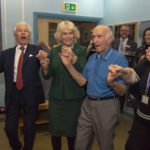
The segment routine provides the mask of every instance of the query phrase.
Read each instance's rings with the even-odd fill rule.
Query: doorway
[[[91,30],[96,26],[96,22],[91,22],[77,21],[73,21],[75,25],[76,25],[79,30],[80,34],[80,38],[78,42],[79,42],[79,44],[86,46],[88,46],[89,42],[91,39]]]
[[[69,20],[73,21],[76,25],[76,26],[80,26],[77,28],[79,28],[81,37],[79,43],[81,43],[81,44],[88,40],[90,36],[89,33],[90,29],[92,28],[91,25],[87,25],[87,24],[91,24],[93,23],[95,25],[101,24],[101,22],[102,18],[95,17],[77,16],[73,14],[74,15],[62,14],[48,13],[34,12],[33,15],[33,31],[34,29],[33,36],[33,40],[34,44],[37,44],[39,40],[43,40],[49,43],[49,23],[46,22],[54,23],[58,24],[57,23],[63,20]],[[44,19],[41,22],[42,25],[40,27],[39,20],[42,19],[40,20]],[[50,31],[50,35],[54,35],[51,33],[55,31]],[[51,26],[55,26],[54,24]]]
[[[57,46],[57,44],[54,37],[55,31],[56,33],[57,24],[63,20],[57,19],[52,19],[42,18],[38,18],[38,42],[43,41],[48,44],[51,48],[55,46],[56,44]],[[92,22],[78,21],[70,20],[75,24],[78,29],[80,33],[80,39],[78,40],[78,44],[80,44],[86,46],[87,46],[91,38],[91,29],[95,27],[97,23],[96,22]]]

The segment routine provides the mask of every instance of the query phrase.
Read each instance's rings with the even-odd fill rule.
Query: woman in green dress
[[[70,21],[63,21],[58,24],[57,29],[55,34],[55,38],[57,42],[60,46],[51,49],[49,56],[50,58],[50,62],[48,67],[44,67],[43,70],[43,74],[45,79],[53,78],[50,90],[49,91],[49,97],[50,105],[49,109],[50,129],[50,133],[52,136],[52,142],[53,150],[61,150],[61,136],[67,136],[69,150],[74,150],[74,143],[76,134],[76,130],[78,117],[80,113],[80,108],[83,100],[85,96],[85,91],[83,87],[78,86],[78,85],[72,78],[69,73],[64,66],[60,59],[59,54],[60,53],[66,56],[70,53],[72,53],[72,62],[74,66],[78,71],[82,72],[84,67],[86,63],[86,51],[87,53],[86,47],[76,44],[80,36],[79,32],[76,26]]]

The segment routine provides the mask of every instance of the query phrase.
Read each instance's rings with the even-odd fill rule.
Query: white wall
[[[13,36],[12,28],[16,23],[22,20],[26,21],[30,26],[31,24],[32,31],[33,29],[33,12],[51,13],[62,14],[67,14],[76,16],[80,16],[93,17],[103,18],[103,0],[58,0],[1,0],[2,22],[2,39],[3,49],[5,49],[14,46],[15,42]],[[78,5],[78,11],[79,12],[75,13],[62,12],[61,7],[61,3],[62,1],[64,2],[77,3]],[[31,44],[33,41],[33,34],[32,32],[31,39]]]
[[[110,25],[126,23],[131,22],[139,22],[139,29],[138,27],[139,31],[141,27],[141,21],[145,21],[150,20],[150,0],[104,0],[104,9],[103,7],[104,13],[103,20],[103,24],[106,25],[110,26]],[[140,46],[141,42],[141,34],[138,34],[138,42],[137,40],[138,46]]]
[[[150,20],[150,0],[104,0],[104,14],[103,23],[106,25],[120,24],[126,22],[133,22],[137,21]]]

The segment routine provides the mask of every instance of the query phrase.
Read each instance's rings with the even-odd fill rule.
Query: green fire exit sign
[[[64,11],[73,12],[77,12],[77,4],[75,3],[64,3]]]

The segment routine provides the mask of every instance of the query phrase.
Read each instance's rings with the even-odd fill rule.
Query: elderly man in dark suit
[[[120,38],[118,39],[114,39],[111,44],[112,48],[113,48],[119,51],[125,55],[126,56],[129,63],[130,68],[131,67],[133,66],[135,53],[137,49],[137,43],[130,39],[130,35],[131,31],[130,27],[127,25],[123,25],[120,29]],[[123,111],[125,99],[125,96],[126,95],[122,96],[118,99],[120,99],[120,107],[122,113]]]
[[[30,37],[31,33],[31,28],[24,22],[19,22],[14,28],[14,37],[16,41],[17,45],[12,48],[5,50],[0,53],[0,72],[4,72],[6,89],[5,96],[6,118],[6,124],[5,128],[9,141],[10,145],[13,150],[22,150],[22,144],[19,139],[17,132],[18,126],[18,121],[21,111],[23,112],[23,117],[24,125],[23,129],[24,137],[24,143],[23,150],[32,150],[35,134],[35,123],[38,110],[38,105],[44,102],[45,98],[44,99],[44,94],[39,75],[40,64],[38,59],[35,57],[40,49],[38,46],[29,44]]]

